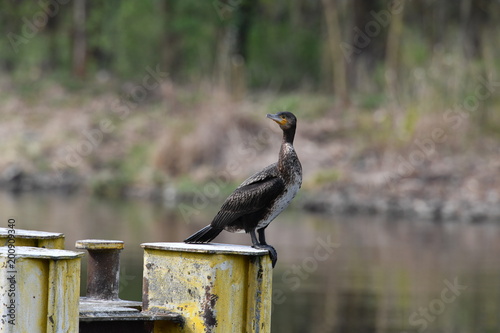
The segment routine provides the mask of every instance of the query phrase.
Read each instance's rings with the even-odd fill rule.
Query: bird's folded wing
[[[273,178],[279,177],[279,175],[277,167],[277,163],[273,163],[267,167],[258,172],[257,172],[245,180],[237,189],[256,183],[268,180],[270,180]]]
[[[250,178],[234,191],[226,200],[212,222],[212,227],[217,228],[224,228],[240,217],[249,214],[253,213],[263,208],[278,196],[285,188],[283,181],[278,177],[268,174],[268,177],[257,177],[252,182],[248,182]]]

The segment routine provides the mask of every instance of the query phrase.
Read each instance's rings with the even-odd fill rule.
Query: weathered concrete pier
[[[0,228],[0,305],[0,332],[93,332],[119,333],[164,332],[192,333],[199,332],[270,332],[272,283],[272,267],[267,251],[254,249],[248,246],[220,244],[151,243],[140,244],[144,248],[143,292],[142,301],[120,300],[119,295],[119,279],[120,253],[124,246],[123,241],[90,239],[77,241],[74,247],[88,251],[87,287],[86,296],[80,297],[81,258],[86,253],[64,250],[64,234],[16,229],[14,237],[8,228]]]
[[[181,313],[185,321],[184,325],[171,332],[262,332],[270,332],[272,282],[272,265],[267,251],[255,249],[247,246],[220,244],[151,243],[141,244],[145,251],[144,264],[143,307],[145,311],[153,312],[167,310]]]

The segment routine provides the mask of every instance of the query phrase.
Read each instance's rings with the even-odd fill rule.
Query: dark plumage
[[[211,241],[223,230],[234,232],[243,232],[250,233],[252,239],[253,247],[268,249],[274,266],[277,260],[277,254],[274,248],[266,243],[265,239],[264,230],[274,218],[286,208],[297,192],[301,185],[302,179],[302,168],[293,146],[297,120],[291,112],[280,112],[274,115],[268,114],[267,117],[278,123],[283,131],[283,138],[280,150],[278,162],[271,165],[256,173],[243,182],[226,200],[210,225],[203,228],[185,240],[186,243],[206,243]],[[260,235],[257,241],[256,231]]]

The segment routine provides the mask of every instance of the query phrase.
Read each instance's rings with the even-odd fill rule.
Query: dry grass
[[[346,109],[339,108],[331,97],[323,95],[295,94],[274,96],[267,94],[253,95],[241,102],[236,102],[222,92],[206,87],[196,89],[179,87],[167,82],[144,103],[140,104],[123,118],[113,110],[120,95],[108,89],[98,93],[71,92],[56,84],[47,85],[45,89],[27,95],[8,88],[0,95],[2,118],[0,129],[3,139],[0,143],[0,171],[15,163],[29,173],[57,173],[63,169],[84,176],[91,184],[93,179],[117,182],[121,185],[145,187],[177,181],[187,177],[201,184],[218,176],[236,182],[276,160],[281,134],[276,125],[265,118],[265,113],[288,109],[299,117],[296,147],[304,169],[306,188],[310,190],[329,188],[332,184],[370,178],[372,182],[383,178],[376,175],[394,172],[398,167],[398,156],[406,158],[418,147],[415,142],[432,136],[433,130],[442,128],[448,139],[435,144],[436,154],[417,167],[418,170],[425,169],[431,164],[467,151],[473,154],[493,155],[498,144],[498,135],[481,132],[473,117],[456,127],[443,119],[445,109],[434,112],[424,110],[417,104],[410,104],[394,113],[394,109],[385,105],[377,105],[370,109],[354,105]],[[102,134],[102,140],[87,154],[79,156],[77,163],[67,164],[68,149],[76,149],[89,139],[83,133],[98,130],[102,121],[109,121],[114,129]]]

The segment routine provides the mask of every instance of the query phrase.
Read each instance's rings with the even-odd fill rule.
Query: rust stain
[[[143,292],[142,297],[143,305],[143,309],[149,309],[149,296],[148,298],[149,292],[149,281],[147,277],[143,277]]]
[[[259,281],[262,281],[263,275],[263,268],[261,264],[259,264],[259,268],[257,273],[257,277]]]
[[[205,325],[205,327],[208,332],[212,332],[213,328],[217,327],[217,321],[215,311],[215,307],[218,297],[218,296],[210,292],[214,284],[210,284],[210,285],[205,287],[205,298],[202,303],[203,315],[202,315]]]

